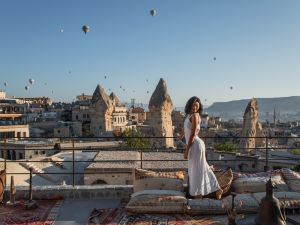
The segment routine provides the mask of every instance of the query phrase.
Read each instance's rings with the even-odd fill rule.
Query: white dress
[[[203,195],[203,196],[216,191],[220,189],[218,182],[212,170],[206,161],[205,146],[204,142],[198,136],[200,129],[200,124],[198,124],[196,128],[196,137],[194,142],[190,148],[188,155],[188,165],[189,187],[189,191],[191,196]],[[188,115],[184,122],[184,131],[185,137],[187,144],[191,134],[192,124],[190,120],[191,115]]]

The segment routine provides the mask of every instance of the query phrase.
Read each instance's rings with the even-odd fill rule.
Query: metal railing
[[[75,176],[83,174],[97,174],[100,172],[80,172],[76,171],[76,163],[90,163],[105,162],[109,163],[122,162],[138,162],[142,169],[145,162],[161,162],[161,163],[169,161],[178,162],[184,162],[187,160],[183,159],[144,159],[144,152],[158,152],[183,153],[184,149],[183,147],[174,149],[170,149],[158,147],[152,145],[145,147],[129,147],[125,144],[128,139],[133,138],[137,139],[137,137],[106,137],[80,138],[78,137],[74,138],[67,137],[63,138],[53,138],[53,148],[47,149],[43,149],[39,147],[27,149],[25,146],[27,141],[33,141],[26,144],[32,144],[37,140],[45,140],[45,138],[18,138],[12,139],[0,138],[0,157],[3,158],[3,162],[0,162],[4,167],[3,169],[7,171],[7,164],[15,162],[22,163],[41,163],[45,161],[30,159],[23,159],[15,161],[14,160],[11,152],[15,152],[15,159],[17,151],[38,151],[67,152],[71,152],[71,160],[63,160],[64,163],[72,163],[71,172],[46,172],[40,173],[33,170],[33,174],[43,175],[54,174],[72,175],[72,185],[75,186]],[[138,151],[140,155],[140,159],[108,160],[76,160],[75,153],[77,151],[92,152],[98,153],[102,151]],[[255,139],[264,139],[264,145],[259,147],[249,148],[237,147],[236,152],[242,152],[254,150],[259,151],[264,151],[265,159],[265,164],[264,169],[266,172],[269,168],[269,163],[275,160],[295,160],[294,158],[276,157],[269,158],[269,152],[271,149],[275,150],[286,149],[290,150],[299,148],[284,146],[274,146],[270,145],[270,141],[282,139],[297,138],[299,137],[286,137],[288,136],[274,137],[269,136],[267,137],[255,137]],[[239,140],[249,137],[209,137],[201,137],[206,145],[207,149],[214,150],[214,145],[217,143],[230,143],[237,144]],[[86,145],[82,147],[81,143],[99,142],[101,140],[100,142],[111,141],[117,141],[115,146],[106,146],[104,145],[100,147],[96,145],[92,146]],[[174,137],[142,137],[142,139],[151,141],[155,139],[159,140],[168,138],[177,139]],[[18,172],[7,172],[6,175],[19,175],[30,174],[30,170],[28,173]],[[69,143],[70,147],[65,147],[55,148],[55,143],[65,144]],[[226,159],[227,162],[234,161],[245,162],[250,160],[248,159],[238,159]],[[220,159],[209,159],[208,162],[220,162]],[[23,142],[24,146],[21,146],[22,148],[15,146]],[[60,162],[54,160],[53,163]],[[48,140],[47,144],[49,144],[49,140]]]

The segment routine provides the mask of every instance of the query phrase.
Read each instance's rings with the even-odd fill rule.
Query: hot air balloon
[[[148,79],[146,79],[146,82],[148,82]]]
[[[6,82],[4,82],[4,86],[8,86],[8,83]]]
[[[204,100],[207,101],[207,99]]]
[[[69,74],[71,74],[71,71],[68,71]]]
[[[44,84],[46,87],[47,83],[47,82],[45,82]]]
[[[122,88],[122,86],[119,87]]]
[[[156,10],[155,9],[151,9],[150,11],[150,15],[153,16],[157,15],[156,14]]]
[[[106,79],[107,77],[105,74],[104,78]]]
[[[51,93],[53,94],[54,92],[52,89]]]
[[[233,90],[233,86],[230,86],[230,89]]]
[[[85,34],[87,34],[88,31],[89,33],[89,29],[90,29],[88,25],[84,25],[83,24],[82,29]]]
[[[147,95],[149,92],[150,91],[147,91]]]
[[[125,91],[125,89],[122,90]]]
[[[110,88],[107,90],[111,91],[111,88]]]
[[[213,60],[216,61],[216,57],[214,57]]]
[[[29,88],[28,86],[25,86],[25,87],[26,92]]]
[[[61,28],[60,31],[62,33],[65,31]]]
[[[27,81],[29,81],[30,85],[33,85],[34,81],[35,80],[31,78]]]

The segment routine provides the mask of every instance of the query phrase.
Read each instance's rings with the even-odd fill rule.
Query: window
[[[57,133],[60,133],[60,130],[58,128]]]
[[[19,153],[19,159],[23,159],[23,154],[21,153]]]
[[[23,137],[26,137],[26,132],[23,132]]]

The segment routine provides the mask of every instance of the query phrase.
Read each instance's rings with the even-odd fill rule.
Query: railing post
[[[143,168],[143,161],[142,163],[143,159],[143,151],[141,148],[140,153],[140,166],[142,170]]]
[[[6,176],[7,178],[7,147],[6,142],[7,144],[7,140],[8,139],[4,138],[4,150],[3,148],[4,152],[4,168]],[[4,184],[6,189],[7,183],[7,181],[6,180],[8,179],[5,179],[5,183]]]
[[[75,152],[74,146],[75,148],[74,139],[73,137],[72,140],[72,184],[74,188],[75,184],[75,154],[74,150]]]
[[[268,146],[268,139],[267,135],[265,140],[266,144],[266,148],[265,151],[266,149],[266,154],[265,159],[266,157],[265,165],[265,169],[264,169],[266,173],[269,169],[269,161]]]

